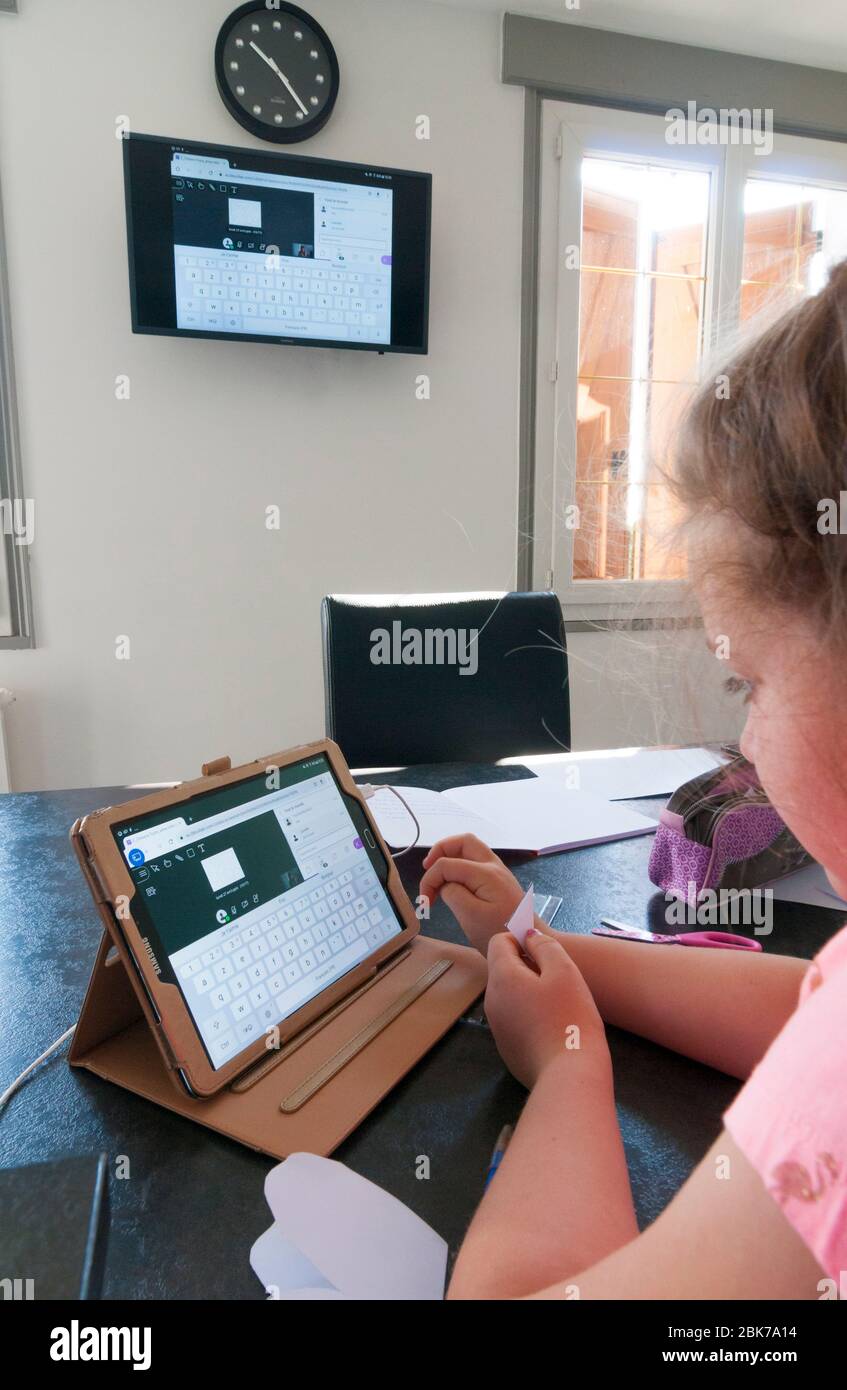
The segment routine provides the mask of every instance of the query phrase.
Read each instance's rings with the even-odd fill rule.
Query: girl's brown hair
[[[827,533],[820,504],[827,498],[838,508],[841,492],[847,492],[847,259],[833,268],[827,284],[818,294],[795,305],[740,350],[698,390],[685,415],[674,453],[670,486],[682,504],[689,523],[718,518],[742,525],[728,555],[720,553],[724,528],[703,530],[714,546],[707,566],[726,568],[744,596],[763,603],[808,612],[847,639],[847,536]]]

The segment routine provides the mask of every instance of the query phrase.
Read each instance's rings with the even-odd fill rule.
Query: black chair
[[[422,763],[462,761],[484,762],[521,754],[559,751],[570,747],[570,718],[566,640],[561,606],[554,593],[534,593],[374,596],[336,595],[322,599],[322,630],[327,734],[337,742],[352,767],[401,766]]]

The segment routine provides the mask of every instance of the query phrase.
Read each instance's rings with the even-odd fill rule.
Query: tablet
[[[364,981],[417,932],[419,924],[389,854],[336,745],[328,740],[267,758],[85,817],[78,830],[87,855],[89,882],[101,886],[113,912],[118,944],[123,944],[184,1085],[195,1096],[211,1095]]]

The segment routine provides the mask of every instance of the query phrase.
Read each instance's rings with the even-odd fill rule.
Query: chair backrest
[[[332,595],[322,601],[322,627],[327,734],[337,742],[352,767],[393,766],[452,761],[490,761],[523,753],[551,752],[570,747],[570,716],[566,643],[561,605],[554,593],[526,593],[380,596]]]

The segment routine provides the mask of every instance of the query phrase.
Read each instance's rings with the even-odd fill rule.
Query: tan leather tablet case
[[[298,1150],[328,1155],[476,1000],[485,989],[486,963],[476,950],[416,935],[382,963],[377,975],[330,1005],[324,1013],[213,1096],[197,1100],[186,1093],[176,1072],[177,1062],[153,1015],[108,903],[101,901],[75,824],[70,835],[105,927],[68,1060],[155,1102],[278,1159]]]

